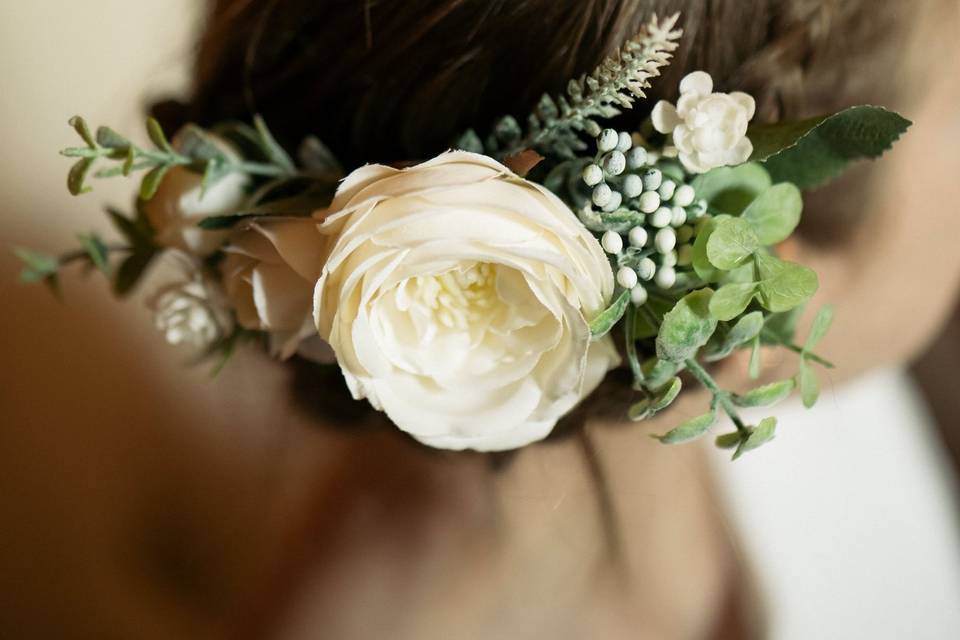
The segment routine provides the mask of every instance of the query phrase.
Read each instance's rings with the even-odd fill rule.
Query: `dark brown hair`
[[[897,85],[898,55],[905,47],[908,3],[853,0],[210,0],[208,18],[197,53],[193,96],[175,108],[169,102],[156,111],[169,127],[189,120],[204,124],[262,113],[282,143],[292,148],[308,133],[321,137],[349,169],[366,162],[397,162],[429,157],[443,150],[468,126],[484,132],[496,117],[510,113],[522,120],[543,92],[560,92],[569,78],[588,71],[635,32],[655,12],[662,16],[680,11],[685,36],[665,77],[656,82],[646,108],[677,86],[680,76],[696,68],[711,72],[721,90],[736,87],[757,97],[759,120],[810,115],[859,102],[887,102],[889,87]],[[328,375],[320,385],[316,368],[300,362],[297,394],[329,418],[358,422],[362,414],[320,389],[342,388]],[[629,387],[613,380],[600,393],[612,394]],[[624,117],[636,121],[646,114],[642,108]]]

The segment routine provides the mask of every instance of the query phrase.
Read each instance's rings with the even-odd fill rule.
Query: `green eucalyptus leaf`
[[[729,321],[740,315],[746,308],[754,297],[759,286],[755,283],[738,283],[724,285],[717,290],[710,301],[709,309],[712,316],[721,321]]]
[[[798,376],[798,384],[802,401],[804,406],[809,409],[815,405],[819,397],[820,391],[820,386],[819,381],[811,366],[810,367],[805,358],[801,358]]]
[[[630,301],[630,290],[624,290],[608,307],[590,322],[590,328],[592,339],[596,340],[607,334],[623,316]]]
[[[709,362],[720,360],[726,357],[736,349],[757,337],[764,325],[763,313],[759,311],[755,311],[743,316],[728,332],[718,350],[704,358]]]
[[[174,151],[167,138],[161,126],[157,120],[151,117],[147,117],[146,126],[148,136],[155,146],[162,151],[170,153]]]
[[[645,398],[631,407],[628,412],[628,417],[633,421],[639,421],[651,417],[669,406],[677,397],[682,387],[682,383],[680,377],[673,377],[668,384],[663,385],[652,397]]]
[[[129,140],[109,127],[101,126],[96,130],[96,141],[101,146],[110,149],[120,149],[124,150],[129,148],[133,145]]]
[[[126,177],[130,175],[133,171],[135,169],[136,151],[134,147],[131,146],[127,148],[126,156],[121,166],[121,174]]]
[[[702,436],[714,425],[717,420],[717,415],[715,411],[689,419],[665,434],[652,436],[664,444],[677,444],[695,439]]]
[[[122,212],[111,207],[107,207],[106,212],[114,227],[130,245],[139,245],[149,241],[149,237],[145,232],[142,226],[122,213]]]
[[[86,185],[85,182],[90,170],[95,162],[95,158],[82,158],[73,165],[68,173],[67,181],[68,191],[75,196],[83,194],[92,191],[92,188]]]
[[[91,149],[97,149],[97,143],[93,134],[90,129],[88,124],[84,118],[80,116],[73,116],[68,122],[88,146]]]
[[[56,274],[61,266],[58,257],[22,248],[14,248],[13,252],[24,265],[24,267],[20,274],[20,281],[27,284],[31,284],[40,282]]]
[[[707,288],[689,293],[676,304],[673,309],[664,316],[656,341],[657,358],[673,362],[682,362],[694,356],[700,347],[706,343],[716,329],[717,321],[710,313],[709,306],[714,291]]]
[[[136,251],[123,260],[117,270],[114,282],[114,292],[119,297],[125,297],[132,292],[148,268],[157,252],[149,247],[139,251]]]
[[[92,233],[87,234],[78,234],[77,238],[81,246],[87,254],[94,266],[102,272],[108,274],[110,270],[109,259],[109,250],[100,237]]]
[[[756,407],[767,406],[778,403],[788,397],[795,387],[795,383],[793,379],[789,379],[772,383],[759,387],[741,395],[733,395],[733,403],[741,407]]]
[[[161,165],[154,168],[145,175],[142,181],[139,196],[142,201],[150,200],[157,192],[164,178],[170,167],[165,165]]]
[[[185,125],[177,135],[177,140],[180,154],[200,163],[215,159],[225,163],[229,160],[219,146],[215,143],[206,131],[194,125]]]
[[[770,314],[765,319],[764,329],[761,335],[762,340],[768,344],[789,344],[793,342],[795,336],[797,324],[803,313],[804,306],[802,305],[785,312]]]
[[[733,456],[734,460],[738,459],[742,454],[755,449],[768,442],[774,438],[777,421],[774,417],[763,418],[757,427],[751,430],[749,437],[739,446]]]
[[[741,218],[748,223],[756,234],[761,244],[767,246],[781,242],[791,235],[799,223],[803,206],[801,191],[791,183],[780,183],[768,189],[758,197],[743,211]]]
[[[718,448],[725,449],[731,449],[739,447],[743,439],[739,431],[728,433],[717,436],[715,443]]]
[[[812,351],[828,331],[833,319],[833,307],[828,305],[821,308],[815,318],[808,336],[804,344],[803,349],[804,353]]]
[[[756,379],[759,377],[761,368],[761,352],[760,348],[761,344],[759,335],[753,339],[751,355],[748,370],[748,374],[751,379]]]
[[[708,243],[711,236],[720,217],[717,217],[706,221],[697,235],[693,245],[691,257],[691,263],[696,274],[705,282],[715,282],[721,277],[722,273],[708,260],[707,249]]]
[[[760,279],[759,286],[760,300],[764,307],[773,312],[785,312],[806,302],[814,295],[818,287],[818,276],[813,270],[798,264],[782,260],[759,252],[756,257]]]
[[[323,172],[336,177],[343,176],[345,172],[341,164],[333,153],[320,139],[315,136],[307,136],[302,143],[297,154],[303,166],[310,170]]]
[[[259,136],[262,149],[270,161],[272,163],[282,168],[289,173],[295,173],[296,169],[294,164],[291,158],[275,139],[269,130],[264,120],[259,114],[254,117],[254,124]]]
[[[642,367],[644,375],[644,386],[649,389],[656,391],[661,389],[670,382],[686,366],[681,362],[671,362],[654,358],[650,358],[643,363]]]
[[[706,248],[707,259],[714,267],[726,271],[739,267],[760,247],[760,243],[750,224],[742,219],[729,217],[716,220],[711,234],[707,241]]]
[[[763,162],[775,182],[790,182],[803,189],[819,186],[838,176],[851,161],[877,158],[890,148],[909,127],[912,123],[898,114],[876,106],[855,106],[835,114],[813,118],[799,122],[750,126],[748,136],[755,147],[751,160]]]
[[[733,167],[719,167],[697,177],[692,183],[698,198],[706,199],[711,208],[735,215],[740,213],[758,196],[769,188],[772,182],[768,173],[759,163],[748,163]]]
[[[461,135],[453,145],[453,148],[480,154],[484,153],[484,147],[480,138],[474,129],[468,129]]]

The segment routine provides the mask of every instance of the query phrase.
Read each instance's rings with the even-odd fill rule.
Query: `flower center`
[[[495,265],[487,263],[475,263],[469,266],[448,271],[438,275],[420,276],[413,278],[411,284],[411,299],[428,310],[438,323],[452,329],[465,330],[473,323],[490,314],[492,308],[500,302],[496,287],[497,274]]]

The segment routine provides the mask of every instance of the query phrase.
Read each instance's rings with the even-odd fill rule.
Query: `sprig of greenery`
[[[167,172],[176,167],[185,167],[204,176],[203,187],[208,188],[227,174],[238,172],[256,176],[275,177],[296,175],[297,171],[293,162],[273,138],[260,118],[256,118],[256,140],[268,162],[252,162],[230,157],[199,127],[188,125],[179,134],[176,148],[170,142],[157,121],[152,118],[147,118],[146,129],[154,149],[144,149],[109,127],[99,127],[94,134],[85,120],[78,115],[68,121],[84,142],[86,146],[66,148],[60,152],[64,157],[79,158],[68,173],[67,185],[71,194],[79,195],[93,190],[86,183],[97,161],[113,161],[115,165],[92,172],[94,178],[105,178],[130,175],[135,172],[144,171],[140,191],[140,198],[147,201],[155,194]]]

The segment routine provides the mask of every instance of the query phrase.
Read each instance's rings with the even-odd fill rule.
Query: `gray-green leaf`
[[[743,211],[741,218],[749,223],[762,245],[770,245],[778,243],[789,237],[794,231],[800,220],[803,204],[800,190],[791,183],[780,183],[768,189],[758,197]]]
[[[139,197],[143,200],[149,200],[155,195],[161,184],[163,179],[170,168],[168,165],[159,165],[148,172],[144,177],[142,181]]]
[[[815,405],[819,397],[820,391],[820,385],[816,375],[812,368],[810,367],[805,358],[801,358],[798,376],[798,384],[802,401],[804,406],[809,409]]]
[[[590,322],[590,328],[592,339],[596,340],[606,335],[623,316],[630,301],[630,290],[624,290],[608,307]]]
[[[798,264],[782,260],[759,252],[756,256],[760,278],[759,289],[761,302],[765,308],[775,313],[789,310],[804,303],[811,298],[818,288],[818,276],[813,270]]]
[[[699,348],[705,345],[717,327],[717,320],[710,315],[709,306],[714,291],[708,289],[702,289],[686,294],[664,317],[656,341],[657,356],[662,360],[674,362],[682,362],[694,356]]]
[[[747,133],[755,149],[750,160],[763,161],[775,182],[790,182],[802,189],[818,186],[838,176],[852,160],[878,158],[913,124],[898,114],[876,106],[856,106],[829,116],[822,116],[800,122],[753,126]]]
[[[709,306],[711,315],[719,321],[729,321],[738,316],[746,309],[756,292],[758,285],[754,283],[737,283],[724,285],[717,290],[711,300]]]
[[[660,411],[668,407],[677,397],[682,387],[682,383],[680,377],[674,377],[669,383],[665,385],[652,397],[644,399],[630,407],[628,414],[629,419],[633,421],[639,421],[651,417]]]
[[[89,192],[93,189],[85,184],[87,176],[95,161],[95,158],[82,158],[72,166],[68,173],[67,184],[70,193],[75,196]]]
[[[730,217],[721,219],[715,221],[713,230],[707,241],[706,252],[708,260],[714,267],[726,271],[734,269],[744,263],[760,246],[759,239],[749,223],[743,219]]]
[[[717,417],[715,410],[710,412],[690,419],[664,434],[652,436],[664,444],[676,444],[689,441],[697,438],[705,434],[716,423]]]
[[[829,329],[833,319],[833,307],[828,305],[821,308],[814,320],[809,334],[803,347],[803,352],[809,352],[813,350]]]
[[[109,251],[107,247],[100,237],[92,233],[87,234],[79,234],[77,237],[81,246],[87,254],[93,264],[102,272],[106,274],[109,273],[109,261],[108,259]]]
[[[764,325],[763,313],[759,311],[754,311],[742,317],[728,332],[720,348],[705,358],[709,362],[717,361],[726,357],[738,347],[754,339],[760,332]]]
[[[733,403],[741,407],[757,407],[773,405],[787,398],[796,386],[792,379],[788,379],[759,387],[741,395],[733,395]]]
[[[692,184],[698,197],[706,200],[712,208],[732,214],[739,214],[759,195],[771,186],[772,182],[766,170],[759,163],[748,163],[734,167],[719,167],[697,177]]]
[[[752,429],[750,435],[738,448],[733,457],[734,460],[738,459],[742,454],[757,448],[773,439],[775,432],[777,421],[774,417],[763,418],[756,428]]]

